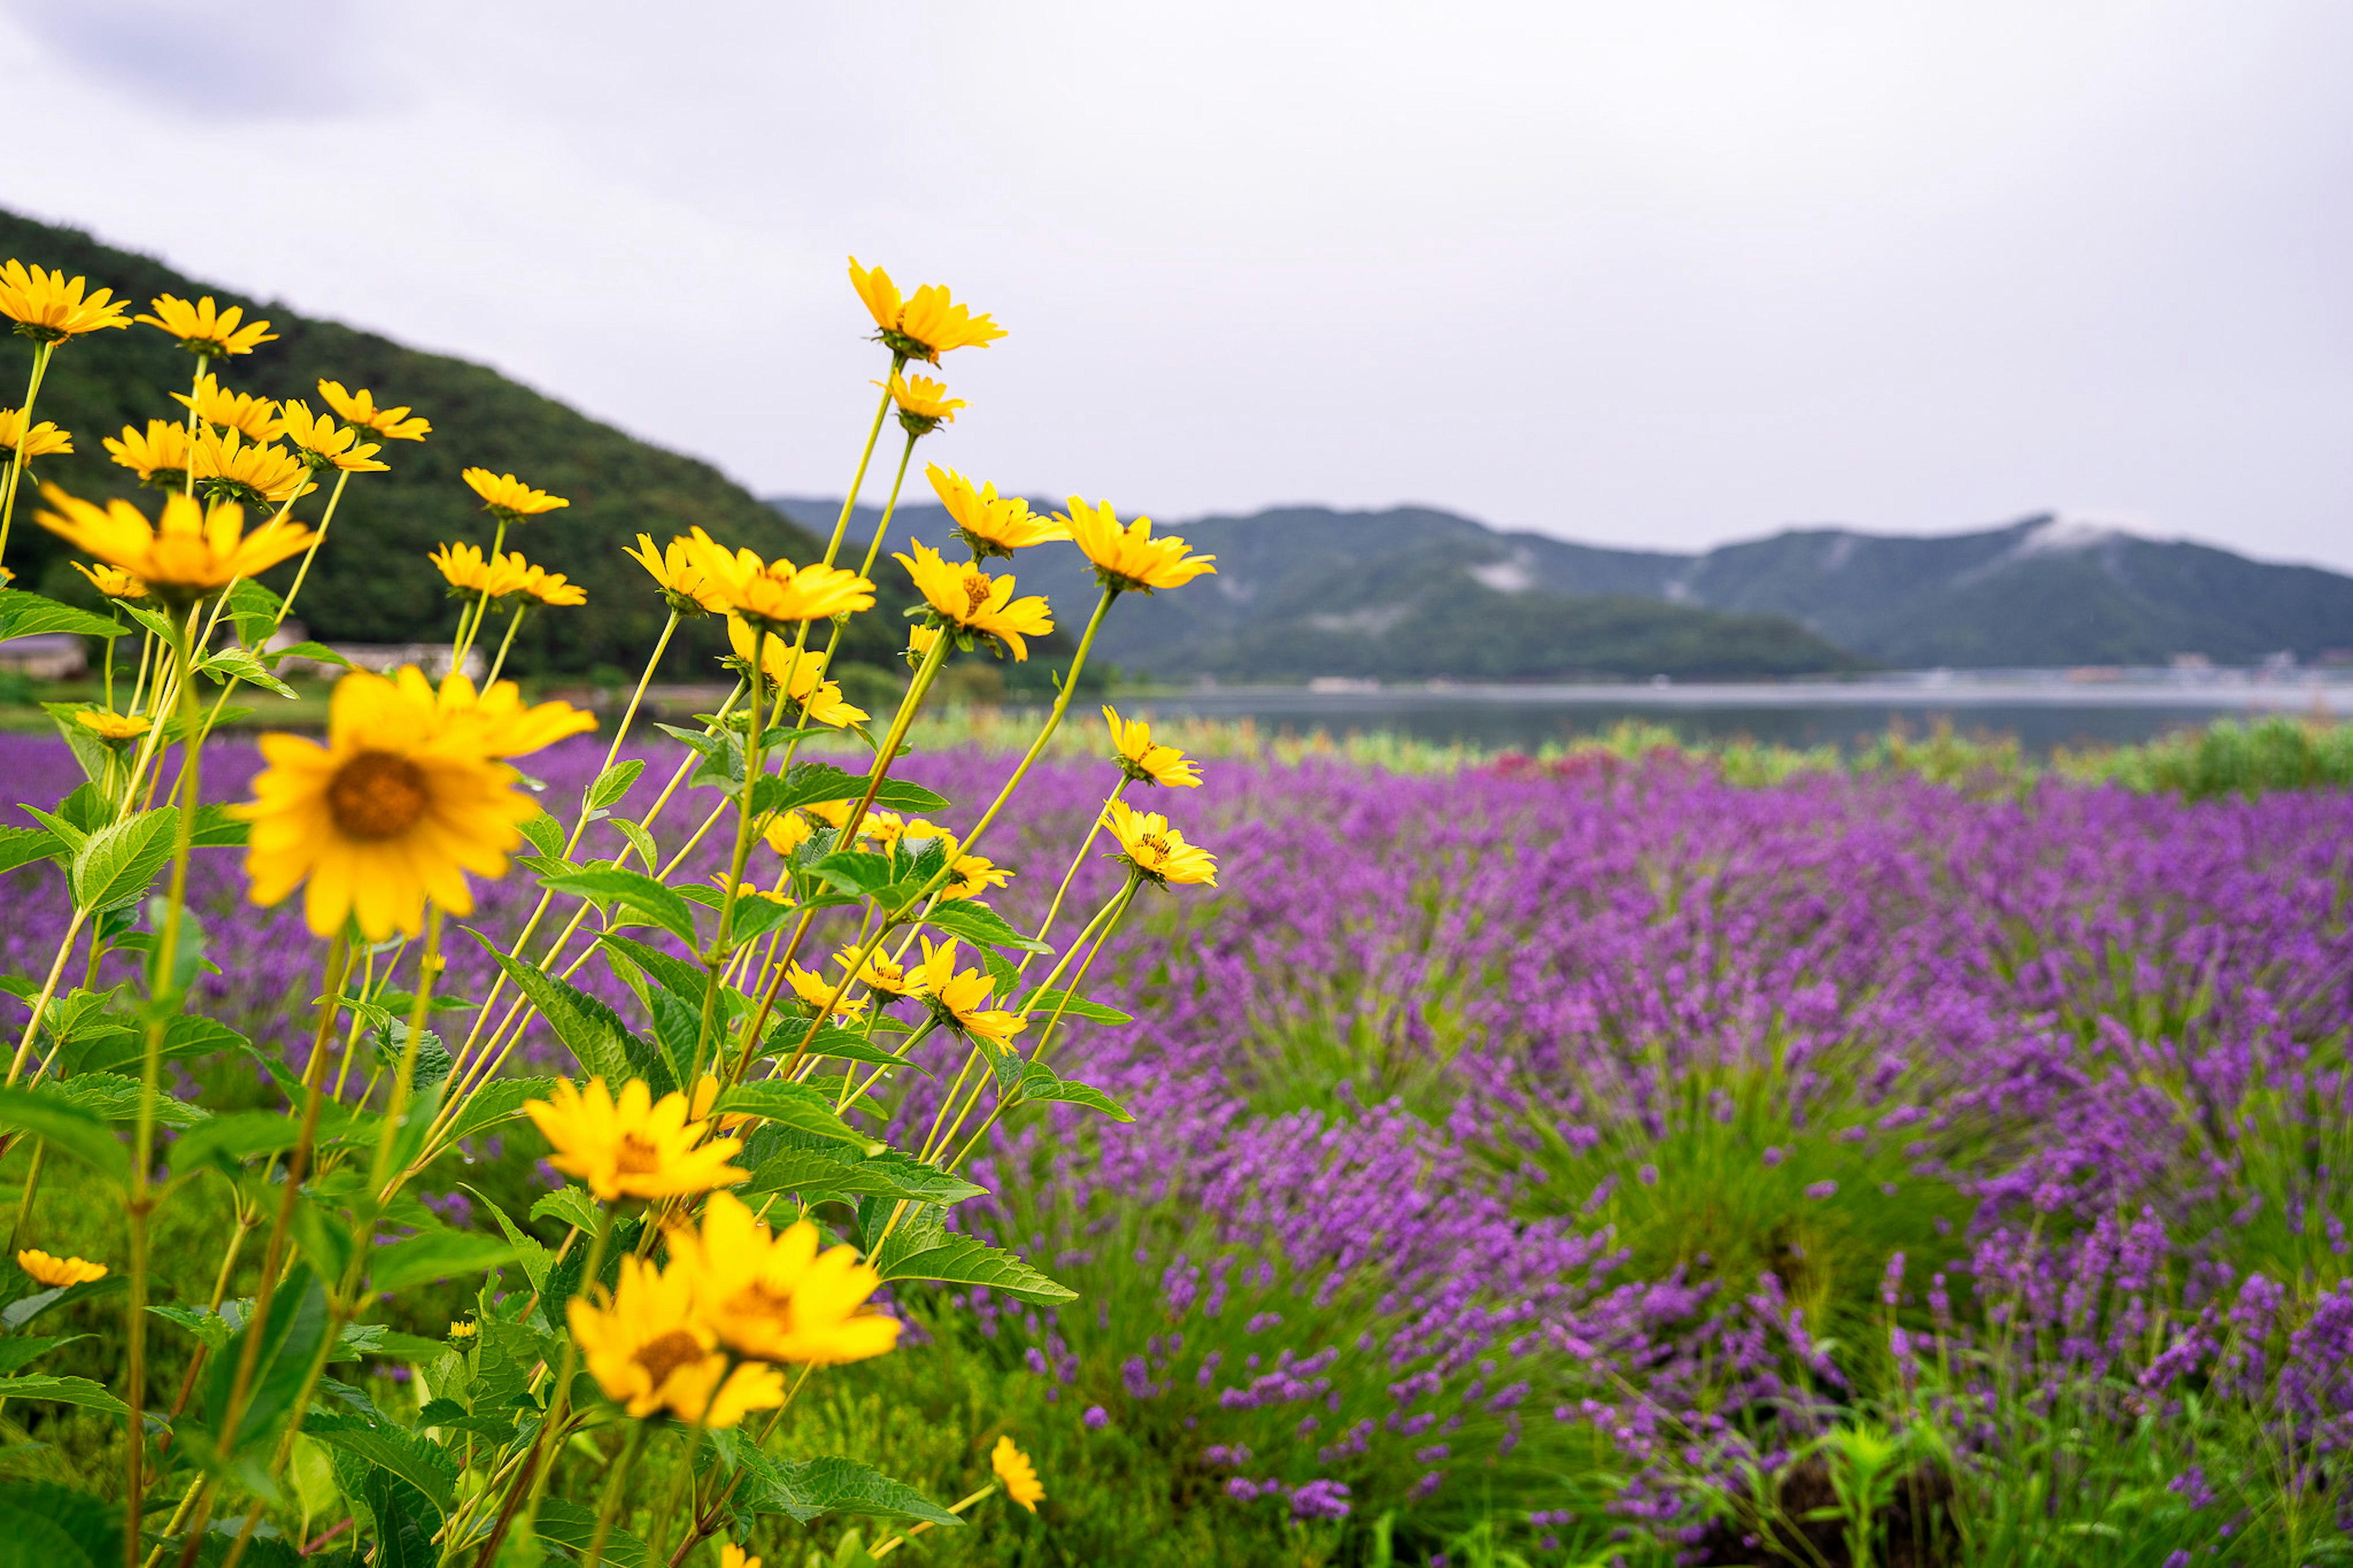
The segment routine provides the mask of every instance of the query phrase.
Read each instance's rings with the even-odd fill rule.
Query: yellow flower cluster
[[[586,592],[565,576],[532,563],[519,552],[506,552],[490,558],[477,546],[462,543],[442,545],[427,556],[454,591],[480,595],[492,602],[519,593],[553,606],[576,605],[586,602]]]
[[[25,415],[20,409],[0,409],[0,451],[14,455],[21,448],[24,458],[27,460],[46,456],[72,454],[71,435],[52,423],[45,421],[33,425],[27,433]]]
[[[41,493],[52,509],[37,512],[36,521],[92,556],[166,596],[191,598],[222,587],[236,578],[253,576],[303,550],[313,538],[308,527],[281,521],[245,534],[242,508],[233,501],[205,504],[177,492],[165,497],[161,518],[153,523],[130,501],[117,498],[102,507],[72,496],[53,483],[43,483]]]

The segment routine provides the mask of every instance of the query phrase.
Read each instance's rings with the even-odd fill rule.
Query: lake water
[[[2221,719],[2320,712],[2353,719],[2353,681],[2215,684],[2068,680],[2059,677],[1998,681],[1927,678],[1833,684],[1399,687],[1372,690],[1311,689],[1303,687],[1219,688],[1130,700],[1121,705],[1133,712],[1253,720],[1263,728],[1307,732],[1392,731],[1435,742],[1520,750],[1603,732],[1628,720],[1664,725],[1687,741],[1749,740],[1800,747],[1831,744],[1846,750],[1900,724],[1917,735],[1947,720],[1963,734],[2015,735],[2029,752],[2043,756],[2058,746],[2131,743]]]

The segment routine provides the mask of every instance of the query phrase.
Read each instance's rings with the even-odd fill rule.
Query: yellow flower
[[[0,409],[0,451],[15,454],[22,446],[24,458],[27,460],[51,455],[72,455],[71,436],[53,423],[45,421],[33,425],[27,437],[24,414],[18,409]]]
[[[472,1339],[478,1334],[479,1325],[473,1321],[453,1321],[448,1325],[448,1337],[453,1339]]]
[[[1017,661],[1027,659],[1026,636],[1041,636],[1053,630],[1047,601],[1038,595],[1014,600],[1015,579],[1012,575],[992,576],[975,563],[957,565],[945,563],[938,552],[917,541],[910,541],[914,554],[894,553],[938,617],[964,632],[996,638],[1010,648]]]
[[[781,813],[772,820],[764,831],[765,839],[771,849],[781,857],[788,857],[801,845],[813,837],[815,829],[806,816],[797,810]]]
[[[735,887],[738,899],[759,898],[782,906],[789,906],[794,900],[780,888],[773,889],[764,889],[749,880],[732,884]],[[712,874],[710,879],[723,895],[731,884],[729,875],[724,869]]]
[[[570,501],[534,489],[518,480],[512,473],[496,477],[485,468],[477,467],[465,469],[460,477],[485,503],[485,509],[497,518],[511,523],[571,505]]]
[[[256,506],[287,502],[314,489],[308,465],[279,446],[250,443],[234,429],[223,437],[207,426],[198,430],[194,454],[195,486],[211,501],[235,500]]]
[[[918,668],[928,655],[933,645],[942,634],[937,626],[926,625],[916,625],[910,628],[908,647],[903,655],[905,661],[911,668]]]
[[[819,1252],[818,1228],[804,1219],[776,1235],[734,1195],[721,1191],[707,1200],[701,1229],[675,1229],[668,1235],[673,1267],[692,1278],[697,1313],[727,1348],[761,1361],[828,1365],[871,1358],[893,1349],[901,1329],[898,1320],[871,1310],[867,1301],[881,1282],[878,1271],[858,1260],[857,1249],[845,1244]]]
[[[1138,813],[1123,801],[1113,800],[1107,804],[1101,819],[1120,845],[1119,858],[1147,879],[1166,887],[1168,883],[1216,885],[1214,856],[1201,847],[1187,843],[1181,833],[1169,826],[1166,817],[1158,813]]]
[[[338,416],[351,425],[367,429],[385,438],[421,441],[431,431],[429,422],[422,417],[409,418],[411,409],[406,406],[378,409],[368,389],[348,394],[340,383],[322,380],[317,384],[321,395]]]
[[[993,1470],[1004,1486],[1008,1499],[1034,1514],[1037,1503],[1045,1500],[1046,1494],[1030,1461],[1013,1442],[1009,1436],[1001,1436],[991,1455]]]
[[[801,1004],[806,1016],[816,1016],[834,997],[835,985],[797,963],[787,965],[786,980]],[[834,1002],[835,1016],[848,1020],[861,1015],[869,1002],[866,997],[844,998]]]
[[[119,714],[105,710],[79,710],[72,715],[79,725],[105,742],[116,743],[127,742],[145,735],[152,727],[152,721],[145,716]]]
[[[941,897],[950,900],[976,899],[987,889],[1007,886],[1013,872],[997,867],[986,857],[961,855],[954,858],[951,879],[943,888]]]
[[[558,700],[527,706],[515,681],[500,681],[480,693],[468,676],[452,670],[435,689],[414,667],[403,667],[395,677],[408,696],[433,701],[443,721],[454,731],[467,732],[479,749],[491,757],[509,758],[528,754],[571,735],[596,730],[595,716]]]
[[[687,1270],[675,1267],[662,1271],[648,1259],[629,1256],[621,1260],[618,1288],[609,1304],[598,1305],[585,1292],[568,1302],[567,1320],[590,1371],[606,1394],[639,1419],[665,1410],[684,1422],[699,1420],[713,1430],[732,1429],[751,1410],[775,1407],[784,1403],[783,1382],[774,1367],[749,1362],[729,1370],[729,1358],[716,1348],[716,1336],[695,1312],[694,1281]]]
[[[961,473],[933,464],[927,466],[926,476],[955,524],[959,536],[982,558],[993,556],[1010,558],[1015,550],[1040,543],[1067,540],[1070,534],[1060,521],[1032,512],[1024,498],[997,496],[992,482],[977,489]]]
[[[271,399],[227,391],[213,374],[207,374],[198,378],[192,394],[173,393],[173,399],[196,415],[198,419],[224,433],[232,429],[242,433],[249,441],[265,442],[275,439],[284,429],[284,421],[279,416],[278,406]]]
[[[636,550],[624,550],[653,576],[670,606],[682,615],[697,612],[725,613],[729,600],[722,588],[697,561],[693,542],[683,536],[674,537],[663,552],[656,552],[650,535],[639,532]]]
[[[1143,720],[1124,721],[1107,704],[1103,709],[1118,761],[1128,780],[1167,787],[1197,787],[1203,782],[1196,765],[1180,750],[1153,742],[1150,722]]]
[[[956,841],[952,834],[923,818],[902,819],[893,813],[886,811],[870,811],[861,824],[861,837],[873,838],[887,852],[902,838],[917,840],[944,839],[953,854]]]
[[[928,435],[942,423],[954,423],[955,412],[969,405],[963,400],[947,398],[944,384],[921,376],[903,378],[894,372],[886,383],[871,384],[884,386],[891,395],[902,428],[914,437]]]
[[[995,982],[976,968],[955,973],[958,942],[953,936],[938,945],[923,937],[924,962],[910,979],[919,985],[939,1021],[1009,1049],[1011,1037],[1027,1027],[1027,1019],[1018,1014],[988,1008],[987,1004],[994,999]]]
[[[454,589],[460,592],[480,593],[494,600],[525,589],[532,568],[519,552],[509,552],[489,559],[478,546],[463,543],[441,546],[427,557]]]
[[[356,671],[341,679],[332,697],[327,746],[290,734],[265,734],[259,747],[270,766],[254,779],[255,801],[231,810],[251,823],[246,867],[253,902],[274,906],[307,880],[305,911],[311,931],[332,935],[353,916],[370,942],[421,930],[426,898],[460,918],[472,912],[467,872],[493,879],[506,873],[509,855],[524,842],[518,826],[539,810],[533,797],[513,786],[520,776],[490,749],[479,721],[446,713],[425,681],[404,671],[400,680]]]
[[[53,271],[12,259],[0,268],[0,313],[15,321],[16,333],[41,342],[56,342],[103,328],[127,328],[123,313],[130,308],[127,301],[111,301],[111,289],[101,289],[85,298],[86,280],[78,275],[69,281],[61,271]]]
[[[93,567],[73,562],[74,569],[82,574],[99,593],[110,598],[121,599],[136,599],[148,597],[148,590],[137,578],[115,567],[103,564]]]
[[[811,803],[799,808],[838,832],[845,826],[853,802],[850,797],[837,800]],[[867,830],[869,820],[861,820],[861,835]]]
[[[195,595],[221,587],[236,578],[255,576],[306,548],[313,536],[305,526],[284,522],[243,535],[243,510],[233,502],[205,507],[183,494],[166,495],[160,524],[153,525],[129,501],[116,498],[102,508],[71,496],[54,483],[44,483],[41,495],[58,510],[37,512],[37,521],[90,554],[138,578],[152,590]]]
[[[986,346],[1008,334],[987,315],[972,316],[967,307],[952,303],[949,289],[940,285],[922,285],[911,300],[905,300],[884,270],[862,268],[853,257],[849,259],[851,283],[880,329],[878,335],[896,354],[936,363],[940,354],[965,346]]]
[[[797,657],[787,639],[772,635],[765,639],[762,667],[766,678],[783,688],[809,721],[834,727],[867,721],[869,713],[843,700],[839,683],[819,679],[824,659],[821,654],[804,647]],[[729,640],[737,658],[748,668],[758,636],[751,625],[739,616],[728,616]]]
[[[868,955],[862,966],[858,963],[859,950],[855,945],[844,947],[836,956],[836,962],[872,992],[893,999],[923,994],[922,967],[910,971],[878,950]]]
[[[557,1080],[551,1101],[527,1100],[523,1108],[556,1151],[550,1162],[559,1171],[583,1178],[599,1199],[607,1203],[622,1197],[660,1197],[697,1193],[745,1179],[749,1173],[726,1164],[741,1146],[739,1140],[717,1136],[701,1143],[707,1123],[691,1120],[688,1098],[675,1090],[655,1102],[644,1079],[630,1079],[617,1102],[600,1079],[591,1079],[584,1093],[567,1079]]]
[[[357,442],[361,426],[350,425],[339,426],[327,415],[313,416],[306,404],[297,399],[280,405],[284,432],[302,461],[312,468],[332,468],[352,472],[387,472],[388,465],[375,459],[380,445]]]
[[[133,426],[125,426],[121,438],[102,438],[102,445],[117,464],[133,469],[144,485],[177,490],[185,486],[191,459],[191,442],[185,426],[163,420],[150,420],[143,434]]]
[[[106,1276],[110,1271],[109,1267],[73,1256],[60,1258],[38,1249],[26,1249],[18,1251],[17,1261],[24,1271],[42,1285],[59,1288],[93,1281]]]
[[[577,606],[587,602],[585,589],[569,583],[564,574],[550,572],[533,564],[527,568],[522,590],[545,605],[555,607]]]
[[[155,326],[176,339],[183,349],[207,356],[248,354],[259,343],[276,340],[266,320],[241,326],[242,308],[235,306],[217,312],[212,297],[206,296],[195,304],[170,295],[161,295],[151,302],[155,314],[135,317],[140,323]]]
[[[1091,507],[1082,497],[1069,497],[1070,515],[1056,515],[1094,566],[1099,582],[1113,591],[1142,591],[1178,587],[1202,574],[1216,573],[1214,555],[1192,555],[1181,536],[1152,537],[1150,519],[1139,517],[1124,529],[1107,500]]]
[[[720,1568],[762,1568],[763,1560],[756,1556],[752,1556],[732,1543],[722,1542]]]

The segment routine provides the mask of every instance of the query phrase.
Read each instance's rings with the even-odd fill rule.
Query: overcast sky
[[[1012,335],[943,367],[973,410],[925,452],[1026,493],[1082,492],[1169,518],[1288,501],[1430,503],[1580,540],[1678,549],[1832,521],[1878,531],[1948,531],[2050,509],[2353,569],[2353,6],[2337,0],[1757,0],[1392,5],[1366,0],[1092,4],[623,5],[606,0],[190,5],[182,0],[0,0],[0,81],[6,82],[0,204],[82,226],[197,274],[497,367],[634,433],[707,457],[762,493],[841,491],[884,358],[842,274],[848,253],[992,310]]]

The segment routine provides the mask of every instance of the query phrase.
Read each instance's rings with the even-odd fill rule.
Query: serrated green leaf
[[[1088,1085],[1059,1078],[1048,1065],[1032,1061],[1024,1068],[1017,1091],[1022,1100],[1029,1101],[1071,1103],[1095,1110],[1120,1122],[1133,1122],[1135,1118],[1101,1091]]]
[[[1114,1007],[1073,996],[1060,987],[1035,991],[1021,1001],[1018,1010],[1034,1016],[1051,1016],[1058,1014],[1064,1018],[1077,1017],[1098,1023],[1117,1026],[1135,1022],[1132,1016]]]
[[[886,1047],[876,1046],[862,1035],[830,1025],[820,1026],[812,1039],[807,1018],[786,1016],[770,1030],[760,1053],[764,1056],[790,1057],[802,1049],[804,1040],[807,1041],[806,1055],[871,1064],[922,1068]]]
[[[601,1213],[592,1194],[583,1186],[568,1184],[542,1196],[533,1206],[529,1215],[533,1219],[554,1218],[592,1236],[602,1223]]]
[[[181,1135],[170,1150],[171,1169],[178,1174],[210,1165],[233,1173],[248,1159],[292,1149],[301,1139],[300,1117],[290,1112],[254,1110],[217,1116]]]
[[[289,1416],[328,1333],[329,1319],[324,1289],[309,1264],[298,1264],[277,1289],[266,1321],[247,1321],[231,1345],[211,1363],[207,1402],[208,1429],[216,1455],[226,1461],[240,1451],[255,1451],[271,1441]],[[259,1347],[248,1401],[231,1442],[220,1441],[238,1364],[248,1341],[259,1337]]]
[[[565,876],[543,879],[543,885],[554,891],[605,903],[617,901],[629,907],[691,946],[697,941],[691,906],[675,891],[647,874],[610,868],[589,869]]]
[[[711,1109],[713,1114],[747,1113],[826,1141],[845,1144],[866,1153],[882,1148],[874,1139],[843,1123],[827,1099],[805,1084],[769,1079],[737,1085],[723,1091]]]
[[[297,658],[336,665],[346,670],[357,668],[350,659],[326,645],[311,640],[302,640],[282,647],[265,649],[263,657],[272,662],[274,668],[281,666],[285,660]]]
[[[762,1161],[739,1192],[746,1195],[777,1191],[826,1192],[852,1197],[872,1196],[951,1205],[983,1194],[986,1189],[893,1149],[865,1158],[838,1145],[788,1148]]]
[[[489,1211],[509,1242],[534,1292],[543,1294],[552,1260],[549,1250],[535,1238],[524,1232],[510,1219],[499,1205],[476,1189],[469,1188]]]
[[[94,910],[109,909],[139,898],[171,858],[178,817],[177,807],[166,806],[137,814],[92,834],[74,855],[69,877],[78,906]]]
[[[817,861],[808,869],[843,891],[860,896],[869,896],[892,884],[896,876],[890,858],[863,851],[837,851]]]
[[[69,854],[67,845],[54,833],[45,828],[0,827],[0,873],[44,859],[64,860]]]
[[[600,773],[588,788],[585,798],[589,810],[608,807],[625,796],[644,770],[644,760],[632,758],[618,762]]]
[[[521,830],[541,857],[562,858],[565,846],[565,837],[563,827],[552,815],[543,810],[521,824]]]
[[[967,1521],[934,1503],[917,1489],[845,1457],[826,1457],[795,1462],[778,1462],[749,1444],[739,1447],[747,1477],[742,1490],[745,1506],[758,1512],[783,1513],[804,1524],[831,1511],[890,1518],[912,1518],[951,1528],[962,1526]]]
[[[605,1003],[524,962],[507,955],[479,932],[464,927],[480,942],[551,1026],[588,1076],[603,1079],[615,1092],[632,1076],[630,1046],[633,1037],[623,1022]]]
[[[616,933],[606,933],[597,938],[600,944],[636,965],[663,989],[684,1000],[691,998],[698,1011],[709,977],[709,972],[697,963],[631,938]],[[730,1018],[739,1015],[746,1001],[733,987],[722,987],[721,1001]]]
[[[250,647],[233,646],[216,650],[197,662],[197,669],[225,685],[233,680],[260,687],[284,698],[291,699],[296,696],[293,689],[277,676]]]
[[[1013,1253],[987,1246],[972,1237],[944,1230],[934,1211],[919,1211],[886,1237],[872,1260],[883,1281],[908,1280],[931,1281],[947,1285],[981,1286],[1026,1300],[1047,1305],[1077,1299],[1077,1293],[1054,1281]]]
[[[63,1345],[93,1337],[85,1333],[61,1336],[16,1336],[0,1338],[0,1373],[10,1373]]]
[[[491,1079],[474,1090],[455,1115],[442,1138],[443,1145],[453,1144],[524,1115],[523,1105],[531,1100],[547,1100],[553,1092],[555,1080],[550,1078],[513,1079]]]
[[[119,1184],[128,1186],[131,1177],[130,1152],[102,1120],[87,1110],[30,1090],[0,1088],[0,1127],[31,1133],[43,1139],[53,1148],[73,1155]]]
[[[113,637],[124,635],[126,629],[110,616],[102,616],[23,590],[0,590],[0,638],[10,639],[30,636],[53,633]]]
[[[29,1399],[68,1404],[101,1410],[118,1415],[128,1415],[127,1406],[101,1384],[84,1377],[39,1374],[26,1374],[0,1379],[0,1400]]]
[[[227,606],[240,642],[248,645],[261,644],[275,632],[283,613],[283,601],[272,591],[252,578],[241,578],[232,584],[227,595]]]
[[[515,1261],[515,1247],[509,1242],[477,1233],[441,1231],[417,1236],[376,1251],[370,1264],[370,1279],[375,1289],[391,1294],[427,1282],[462,1274],[475,1274]]]
[[[373,1421],[359,1414],[333,1414],[313,1411],[303,1420],[303,1434],[329,1446],[358,1456],[405,1481],[445,1518],[456,1501],[457,1464],[442,1448],[387,1421]]]
[[[594,1540],[597,1517],[595,1510],[565,1499],[551,1496],[541,1500],[536,1520],[538,1535],[546,1542],[585,1554]],[[641,1540],[617,1527],[608,1531],[605,1547],[605,1560],[624,1568],[649,1568],[648,1548]]]
[[[659,853],[655,841],[649,832],[638,823],[628,818],[613,817],[608,819],[610,825],[622,835],[649,869],[659,865]]]
[[[1038,952],[1052,952],[1050,944],[1037,942],[1018,931],[986,905],[971,900],[940,900],[923,916],[925,923],[985,946]]]

